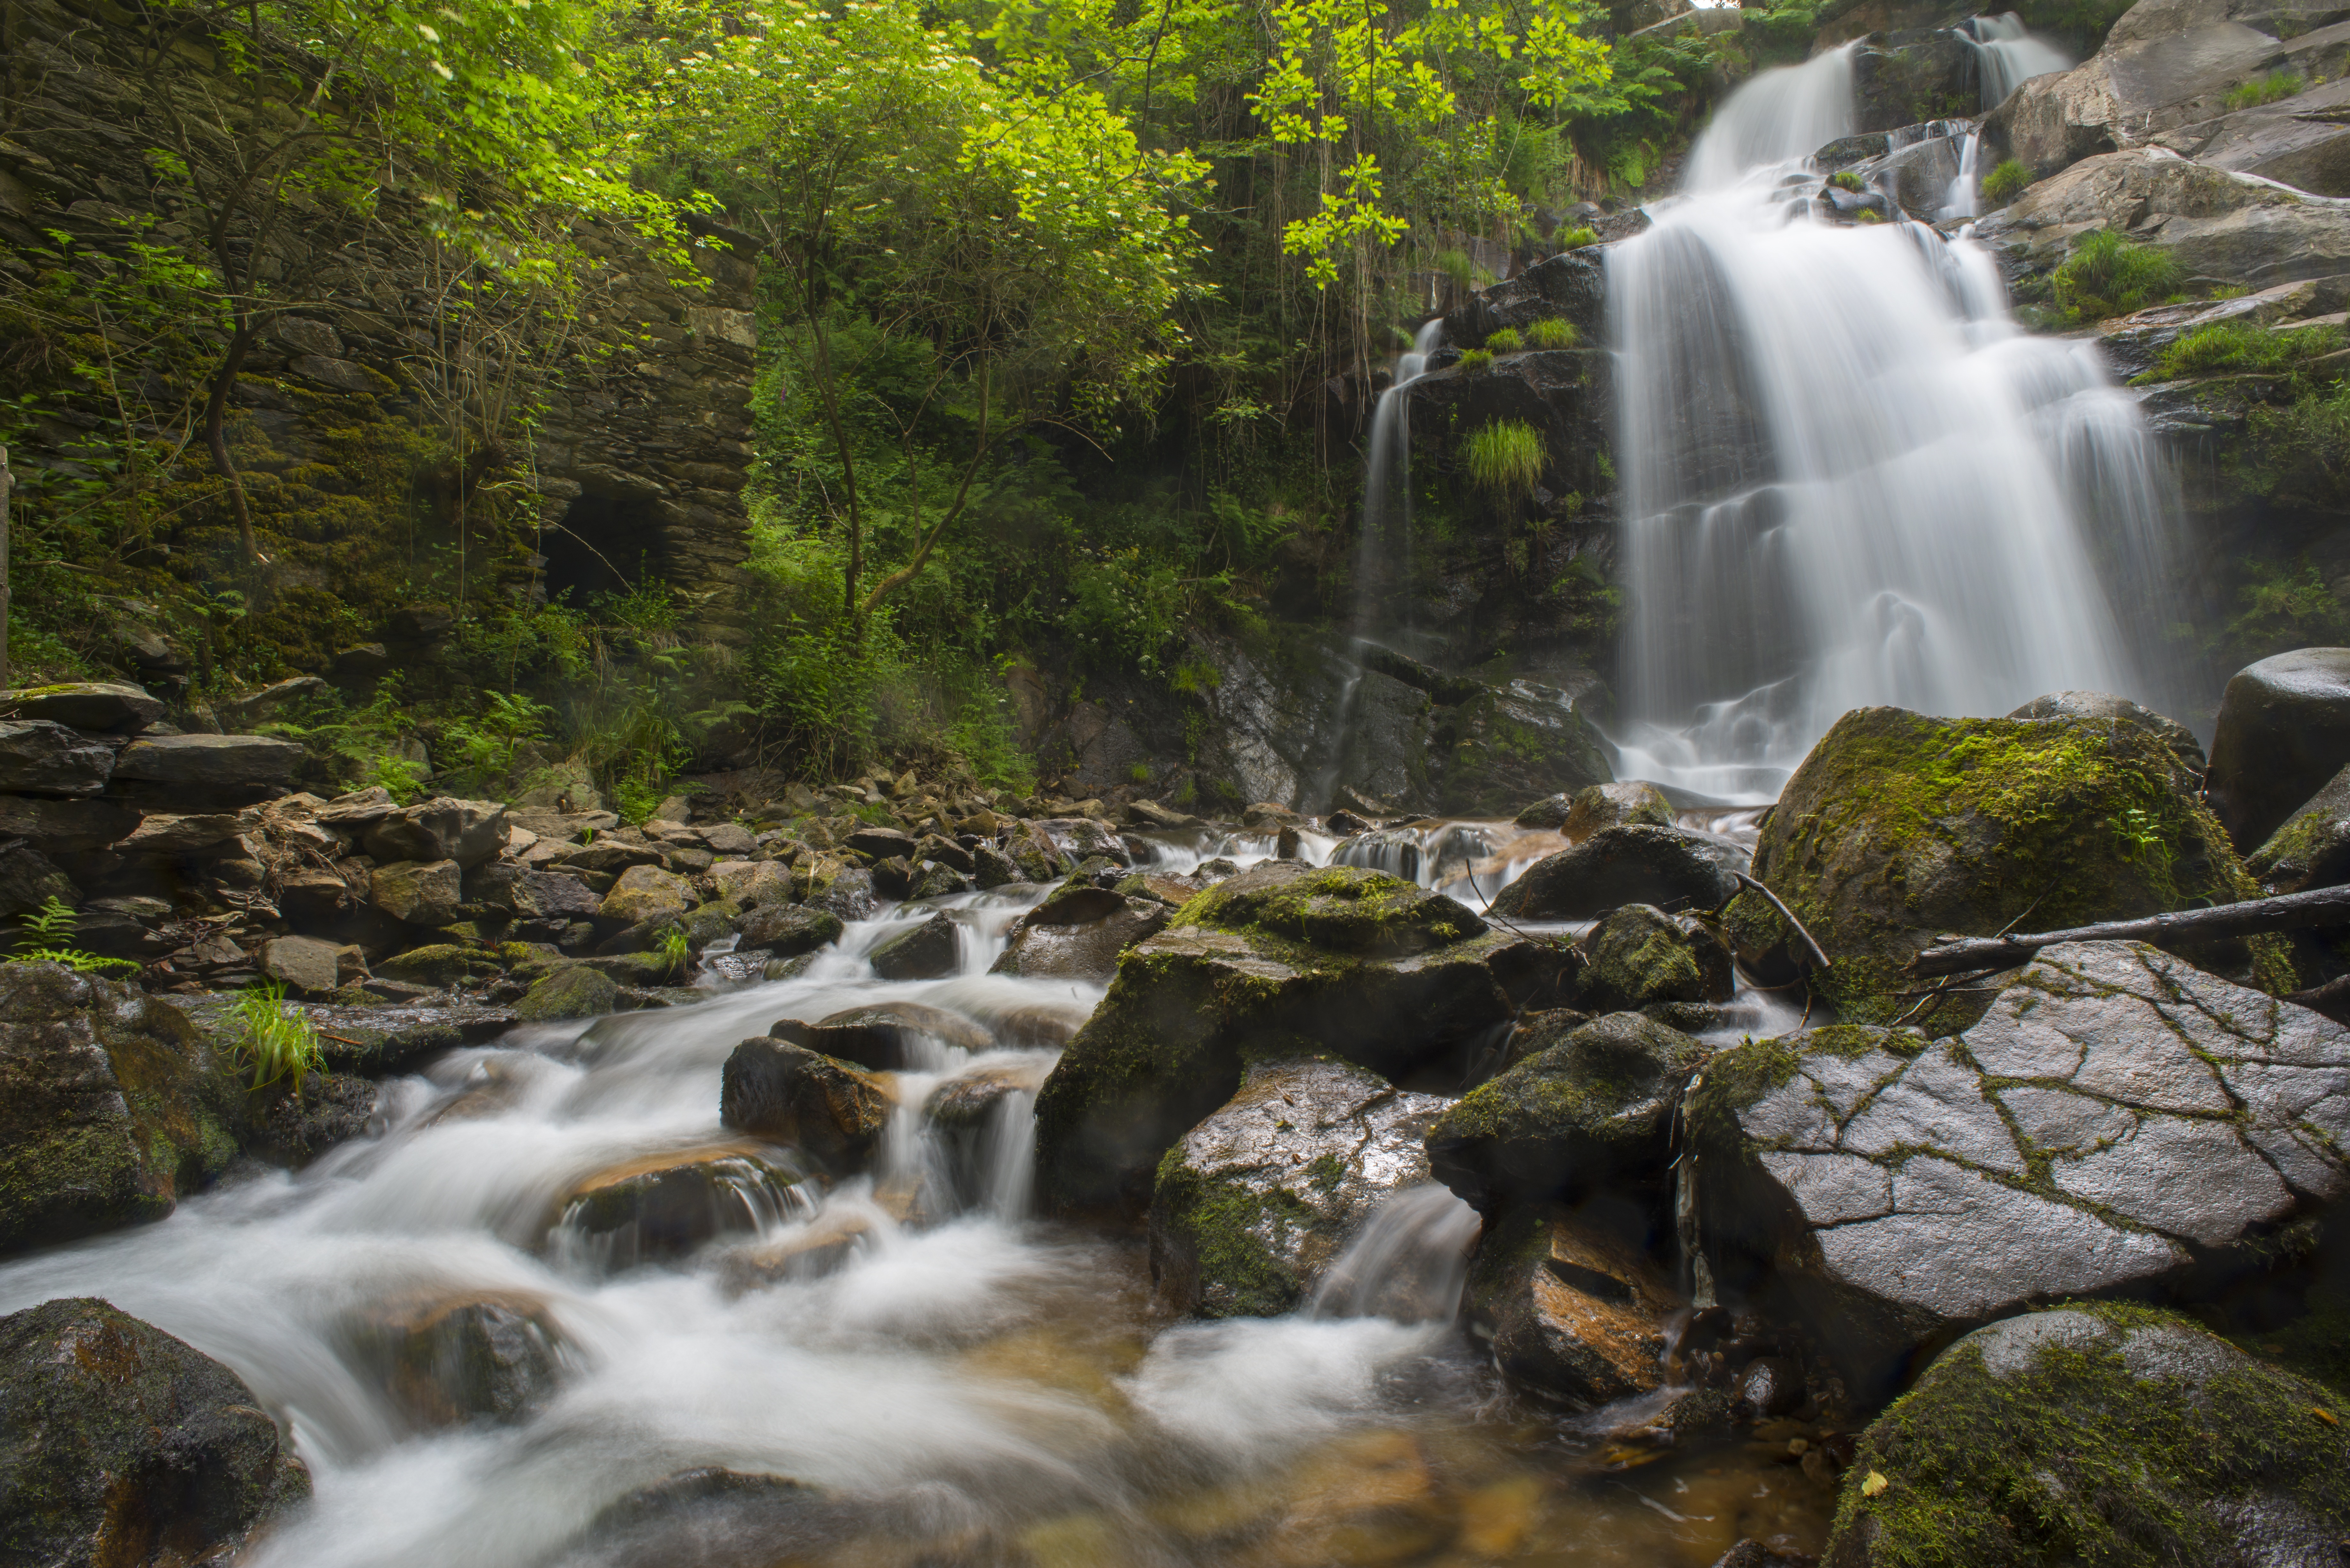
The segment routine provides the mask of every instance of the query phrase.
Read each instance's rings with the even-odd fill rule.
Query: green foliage
[[[2350,617],[2313,563],[2304,558],[2290,564],[2256,560],[2246,563],[2247,581],[2237,589],[2238,613],[2230,618],[2220,635],[2219,649],[2227,659],[2245,664],[2293,648],[2339,645],[2350,637]]]
[[[681,979],[689,971],[691,961],[690,939],[682,929],[671,925],[660,932],[657,951],[670,976]]]
[[[15,949],[0,962],[52,962],[63,964],[80,972],[104,972],[110,970],[137,971],[140,966],[133,961],[99,956],[70,946],[78,922],[76,911],[53,894],[46,898],[41,909],[20,918],[21,931]]]
[[[2243,463],[2245,481],[2258,493],[2313,506],[2340,510],[2350,506],[2350,382],[2336,380],[2329,388],[2303,389],[2286,407],[2256,406],[2248,417],[2250,440]]]
[[[308,1074],[320,1068],[324,1047],[317,1030],[306,1013],[286,1002],[283,986],[273,979],[245,989],[235,1002],[233,1014],[243,1031],[242,1038],[230,1048],[241,1066],[251,1066],[253,1089],[257,1090],[286,1079],[297,1098]]]
[[[2243,83],[2230,91],[2225,99],[2226,108],[2232,111],[2263,106],[2296,96],[2305,89],[2307,82],[2297,73],[2287,70],[2278,70]]]
[[[2083,236],[2066,260],[2056,268],[2051,280],[2054,297],[2068,322],[2092,321],[2136,312],[2173,296],[2185,283],[2185,273],[2166,249],[2128,241],[2117,230],[2095,230]]]
[[[1555,235],[1554,244],[1562,251],[1569,251],[1598,243],[1598,236],[1596,231],[1588,226],[1579,225]]]
[[[1494,359],[1493,352],[1485,348],[1472,348],[1462,351],[1457,363],[1459,370],[1464,375],[1479,375],[1491,371]]]
[[[1525,421],[1499,421],[1473,431],[1463,444],[1463,463],[1471,485],[1495,501],[1505,504],[1532,497],[1548,462],[1542,434]]]
[[[1488,335],[1482,347],[1489,352],[1497,355],[1520,351],[1525,345],[1523,336],[1514,328],[1503,327]]]
[[[1527,348],[1539,350],[1562,350],[1575,348],[1580,339],[1577,330],[1571,323],[1556,318],[1544,318],[1534,323],[1526,329],[1525,339]]]
[[[2341,349],[2345,342],[2342,327],[2329,325],[2289,329],[2270,329],[2246,320],[2217,323],[2183,335],[2162,351],[2154,369],[2134,379],[2133,384],[2151,384],[2195,376],[2245,372],[2284,374],[2295,373],[2314,358]]]
[[[1992,208],[2006,206],[2034,181],[2031,168],[2019,160],[2012,157],[1999,162],[1981,182],[1981,196]]]
[[[1858,173],[1849,170],[1842,170],[1829,176],[1827,183],[1838,189],[1852,192],[1862,192],[1867,188],[1866,182]]]

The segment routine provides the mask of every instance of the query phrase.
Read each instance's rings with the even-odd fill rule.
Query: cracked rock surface
[[[1849,1325],[1852,1355],[1886,1363],[1958,1329],[2054,1296],[2111,1292],[2170,1278],[2219,1251],[2258,1238],[2350,1186],[2341,1148],[2350,1140],[2350,1031],[2314,1012],[2230,983],[2142,943],[2081,943],[2049,947],[1962,1035],[1929,1043],[1915,1032],[1846,1026],[1743,1045],[1710,1062],[1689,1096],[1706,1246],[1722,1267],[1769,1257],[1802,1307]]]
[[[1367,1219],[1393,1193],[1430,1179],[1421,1137],[1448,1102],[1440,1096],[1401,1091],[1363,1068],[1329,1057],[1304,1056],[1252,1064],[1233,1098],[1170,1148],[1159,1167],[1150,1210],[1150,1270],[1163,1301],[1204,1316],[1276,1315],[1298,1307]]]

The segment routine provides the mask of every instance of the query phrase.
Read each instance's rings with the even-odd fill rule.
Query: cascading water
[[[1429,357],[1442,341],[1442,320],[1438,317],[1422,324],[1415,332],[1411,348],[1396,358],[1388,388],[1381,393],[1374,408],[1364,478],[1361,528],[1358,549],[1354,632],[1359,638],[1377,635],[1377,595],[1388,576],[1383,563],[1399,576],[1409,573],[1411,545],[1411,502],[1409,478],[1409,399],[1405,389],[1425,371]],[[1408,607],[1402,618],[1409,623]]]
[[[1943,713],[1999,714],[2050,690],[2091,687],[2160,702],[2158,659],[2132,643],[2111,606],[2130,602],[2133,625],[2162,625],[2159,566],[2169,544],[2166,481],[2134,408],[2085,346],[2018,332],[1990,256],[1915,223],[1839,225],[1822,217],[1807,153],[1852,130],[1849,66],[1840,51],[1755,78],[1725,103],[1690,158],[1692,193],[1653,207],[1654,228],[1610,253],[1608,306],[1617,357],[1628,570],[1621,772],[1737,801],[1767,801],[1825,728],[1850,707],[1887,703]]]
[[[1973,47],[1984,110],[1998,107],[2022,83],[2036,76],[2070,70],[2075,62],[2061,49],[2029,34],[2021,16],[2012,12],[1995,16],[1977,16],[1961,26],[1960,34]]]

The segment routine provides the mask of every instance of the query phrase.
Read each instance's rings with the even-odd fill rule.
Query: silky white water
[[[2058,47],[2029,34],[2021,16],[2012,12],[1995,16],[1978,16],[1963,25],[1960,34],[1973,47],[1981,88],[1981,102],[1985,110],[1996,108],[2022,83],[2036,76],[2070,70],[2075,62]]]
[[[1762,74],[1727,101],[1690,157],[1691,192],[1653,206],[1654,228],[1610,252],[1608,296],[1622,435],[1627,600],[1618,774],[1671,783],[1728,801],[1766,801],[1835,717],[1856,706],[1888,703],[1940,714],[2001,714],[2050,690],[2086,688],[2161,701],[2160,659],[2145,633],[2161,626],[2170,491],[2137,415],[2087,345],[2022,334],[2009,317],[1995,264],[1978,246],[1912,223],[1841,225],[1822,215],[1808,151],[1852,130],[1848,72],[1825,55],[1802,67]]]
[[[1364,475],[1363,513],[1358,546],[1354,631],[1358,638],[1376,635],[1383,628],[1376,625],[1378,597],[1390,580],[1409,575],[1411,562],[1411,500],[1409,478],[1409,384],[1425,372],[1428,358],[1442,340],[1442,318],[1435,317],[1416,328],[1410,348],[1399,354],[1392,368],[1389,386],[1380,393],[1373,410]],[[1401,618],[1409,622],[1408,594]]]

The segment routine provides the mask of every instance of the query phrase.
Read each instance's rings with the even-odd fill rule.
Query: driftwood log
[[[2043,947],[2074,941],[2142,940],[2160,945],[2175,940],[2234,937],[2315,927],[2350,924],[2350,887],[2334,887],[2293,894],[2054,931],[1989,938],[1945,940],[1919,952],[1912,961],[1909,972],[1920,979],[2004,968],[2029,961]]]

